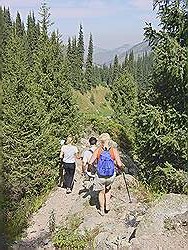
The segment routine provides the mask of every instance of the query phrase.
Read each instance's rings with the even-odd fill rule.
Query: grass
[[[100,229],[96,228],[92,230],[86,230],[84,234],[79,232],[78,229],[80,225],[83,221],[83,217],[81,217],[77,214],[75,214],[69,218],[65,221],[64,225],[62,225],[54,235],[52,241],[55,247],[62,249],[68,250],[77,249],[81,250],[82,249],[94,249],[93,245],[94,239],[98,234]]]
[[[52,241],[55,246],[61,249],[83,249],[86,247],[87,243],[86,236],[79,234],[79,232],[77,232],[77,229],[82,222],[83,220],[84,219],[78,216],[79,215],[74,215],[66,220],[65,225],[64,225],[58,229],[58,230],[54,235]]]
[[[110,104],[105,98],[108,93],[109,95],[109,89],[106,88],[102,86],[97,86],[96,88],[92,88],[90,92],[89,90],[87,93],[82,94],[78,91],[73,91],[77,103],[79,107],[81,112],[87,114],[91,114],[96,113],[102,116],[111,116],[113,112],[113,110],[110,105]]]

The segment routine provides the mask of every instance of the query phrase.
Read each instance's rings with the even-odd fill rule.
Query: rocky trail
[[[115,184],[116,186],[113,191],[111,201],[112,199],[112,204],[111,211],[103,217],[98,213],[97,206],[98,206],[97,197],[91,197],[92,190],[88,190],[83,187],[83,180],[79,169],[78,167],[75,176],[75,181],[73,190],[71,194],[66,194],[66,190],[60,187],[58,187],[52,191],[47,200],[39,210],[37,213],[33,214],[30,220],[30,225],[24,233],[25,237],[20,241],[13,245],[13,249],[55,249],[50,242],[50,235],[51,237],[49,222],[50,224],[50,218],[53,213],[53,220],[57,228],[66,218],[80,213],[84,219],[79,228],[80,232],[84,231],[85,229],[90,230],[100,227],[100,232],[102,228],[103,233],[98,235],[97,241],[101,242],[101,237],[103,237],[105,231],[105,238],[108,238],[108,230],[110,233],[113,229],[115,245],[120,244],[120,242],[125,236],[126,225],[124,222],[124,216],[128,214],[129,211],[133,211],[138,205],[136,199],[132,197],[132,203],[129,202],[122,176],[116,177],[122,180],[120,181],[116,180]],[[127,230],[127,233],[130,237],[134,230]],[[119,188],[120,193],[116,193]],[[116,236],[118,236],[118,243],[117,241]],[[124,232],[122,235],[120,231]],[[88,185],[92,185],[92,183]]]
[[[28,250],[43,249],[54,250],[59,248],[55,247],[52,241],[53,234],[50,230],[50,225],[55,226],[55,232],[70,219],[76,220],[77,218],[81,218],[77,230],[82,236],[87,230],[92,236],[92,243],[85,249],[110,250],[160,250],[175,250],[188,249],[188,197],[185,195],[170,194],[166,195],[160,200],[150,204],[140,201],[139,196],[136,197],[132,191],[139,188],[139,184],[133,176],[127,174],[126,178],[129,187],[132,203],[129,203],[128,195],[126,189],[125,183],[122,175],[117,176],[112,186],[111,209],[105,216],[101,216],[98,212],[98,201],[96,193],[92,189],[92,183],[89,182],[88,189],[83,187],[83,178],[81,174],[81,164],[78,162],[75,176],[74,187],[71,194],[66,194],[66,190],[60,187],[56,187],[49,195],[46,201],[43,205],[30,219],[29,227],[25,231],[21,240],[14,243],[11,249],[20,250],[30,249]],[[71,248],[61,248],[64,249],[78,249],[73,247]]]

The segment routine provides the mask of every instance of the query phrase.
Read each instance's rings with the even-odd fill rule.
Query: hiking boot
[[[66,193],[69,194],[72,192],[70,188],[67,188]]]

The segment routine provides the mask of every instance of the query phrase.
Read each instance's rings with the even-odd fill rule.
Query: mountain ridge
[[[123,62],[126,55],[131,53],[132,50],[134,55],[137,59],[138,56],[142,56],[145,52],[150,53],[151,49],[148,44],[147,42],[143,41],[133,45],[131,45],[126,43],[114,49],[107,49],[95,46],[94,47],[93,59],[94,63],[98,65],[102,65],[104,64],[109,65],[113,62],[115,55],[117,55],[119,60],[119,62]]]

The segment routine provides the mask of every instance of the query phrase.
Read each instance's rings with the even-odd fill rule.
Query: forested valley
[[[36,20],[34,12],[30,12],[25,23],[21,19],[19,11],[14,21],[8,8],[0,8],[1,37],[2,43],[1,49],[2,113],[2,156],[1,185],[1,228],[9,240],[16,239],[26,225],[29,215],[40,207],[44,196],[57,184],[58,170],[57,163],[59,158],[60,140],[71,134],[79,141],[80,136],[89,126],[99,133],[108,132],[126,154],[134,161],[138,168],[137,178],[153,192],[157,194],[170,192],[188,194],[187,171],[187,133],[188,57],[188,16],[185,1],[154,1],[155,8],[160,22],[159,30],[155,30],[150,23],[144,27],[145,37],[152,49],[151,53],[145,54],[141,57],[135,58],[133,53],[127,54],[123,63],[119,63],[117,55],[110,66],[102,65],[94,65],[93,60],[93,49],[94,37],[90,34],[89,42],[85,51],[84,36],[84,27],[80,24],[77,36],[69,38],[68,42],[62,41],[61,34],[53,29],[50,16],[50,10],[45,3],[40,8],[40,21]],[[101,107],[94,109],[98,104],[95,94],[97,89],[104,97],[105,101]],[[83,107],[86,95],[92,107]]]

